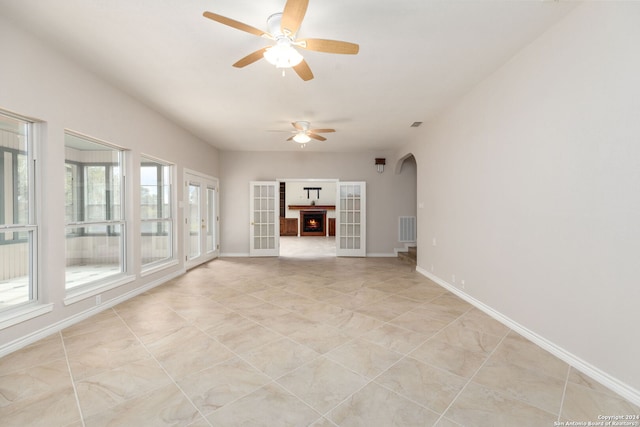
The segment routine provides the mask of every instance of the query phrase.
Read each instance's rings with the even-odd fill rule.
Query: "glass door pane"
[[[349,183],[346,182],[338,184],[337,198],[338,197],[336,221],[336,234],[337,256],[366,256],[365,233],[365,193],[366,183],[362,182],[355,182]]]
[[[216,205],[215,188],[208,186],[206,190],[207,196],[207,210],[206,233],[206,252],[213,252],[216,248],[216,240],[215,236],[216,230]]]
[[[279,218],[276,211],[279,205],[279,187],[277,182],[252,182],[250,185],[250,216],[251,220],[250,229],[250,256],[278,256],[279,252]]]
[[[188,223],[189,235],[189,251],[188,255],[189,259],[197,258],[201,253],[200,246],[201,234],[201,224],[200,201],[200,185],[196,183],[189,183],[188,189],[189,207],[189,219]]]

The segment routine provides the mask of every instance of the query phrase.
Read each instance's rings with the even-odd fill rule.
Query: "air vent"
[[[416,242],[416,216],[399,216],[398,239],[399,242]]]
[[[413,122],[410,127],[417,127],[421,126],[423,122],[421,122],[415,121],[417,122]]]

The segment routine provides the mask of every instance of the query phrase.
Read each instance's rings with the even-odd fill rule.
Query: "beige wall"
[[[127,95],[111,87],[92,74],[84,71],[5,21],[0,16],[0,56],[3,60],[0,69],[0,109],[8,110],[44,122],[38,127],[42,132],[42,146],[37,159],[42,173],[39,184],[40,203],[45,213],[39,221],[40,249],[40,291],[43,302],[53,304],[53,312],[14,326],[0,330],[0,355],[23,341],[34,340],[43,329],[65,324],[99,309],[92,298],[65,306],[63,302],[65,296],[64,205],[64,130],[68,129],[100,139],[130,150],[127,154],[128,191],[133,202],[128,213],[129,218],[139,218],[139,189],[135,183],[139,181],[139,165],[141,153],[176,163],[176,182],[181,182],[183,167],[213,176],[219,175],[217,150],[169,122],[164,118]],[[134,221],[129,223],[130,273],[136,277],[133,282],[104,293],[101,298],[103,306],[116,299],[126,297],[151,284],[160,282],[184,270],[182,262],[166,270],[143,277],[140,276],[140,240],[135,236],[140,226]],[[177,260],[183,260],[182,235],[180,231]],[[182,200],[182,185],[176,185],[177,199]],[[182,224],[183,212],[177,208],[178,224]]]
[[[639,404],[640,400],[640,346],[636,329],[640,321],[640,108],[640,2],[586,2],[435,120],[425,125],[419,139],[401,151],[414,153],[418,166],[418,215],[418,266],[423,273],[430,274],[518,325],[561,355],[585,368]]]
[[[249,182],[253,180],[300,179],[338,179],[342,181],[367,181],[367,255],[372,256],[381,256],[394,255],[394,249],[404,246],[398,242],[398,216],[415,215],[416,207],[416,169],[410,165],[399,174],[394,173],[393,166],[395,160],[391,152],[350,153],[284,152],[230,152],[224,151],[220,153],[221,173],[221,190],[220,194],[221,218],[221,247],[222,255],[245,256],[249,251]],[[377,173],[374,163],[375,157],[387,157],[387,167],[382,174]]]

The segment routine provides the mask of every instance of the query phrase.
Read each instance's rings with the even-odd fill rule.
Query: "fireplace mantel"
[[[335,205],[290,205],[287,207],[291,210],[335,210]]]

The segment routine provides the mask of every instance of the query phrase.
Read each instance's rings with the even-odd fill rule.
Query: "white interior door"
[[[279,204],[279,186],[278,182],[269,182],[254,181],[250,183],[250,256],[254,257],[261,256],[279,256],[279,215],[277,211]]]
[[[219,248],[218,235],[219,219],[218,208],[218,183],[216,179],[192,173],[185,172],[185,235],[185,268],[191,268],[218,256]]]
[[[336,223],[336,256],[342,256],[362,257],[366,256],[366,182],[339,182],[337,186]]]

